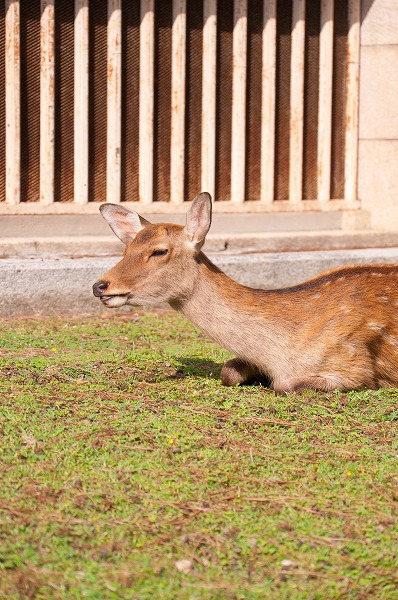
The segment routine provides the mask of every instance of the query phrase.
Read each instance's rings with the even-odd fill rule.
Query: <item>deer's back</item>
[[[281,370],[281,378],[303,373],[338,373],[342,378],[352,382],[352,387],[360,387],[354,382],[363,382],[363,387],[375,387],[398,384],[398,265],[371,265],[340,268],[319,276],[300,285],[280,290],[262,292],[266,306],[273,307],[273,318],[279,318],[284,325],[281,338],[284,348],[280,355],[280,370],[277,364],[275,372]]]

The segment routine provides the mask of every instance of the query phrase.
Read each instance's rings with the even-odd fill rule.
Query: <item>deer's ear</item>
[[[131,241],[136,237],[137,233],[150,223],[145,219],[135,212],[116,204],[107,203],[100,206],[100,211],[102,216],[106,220],[117,237],[125,244]]]
[[[207,234],[211,225],[212,217],[212,203],[210,193],[204,192],[196,196],[187,214],[186,221],[185,232],[198,251],[204,243]]]

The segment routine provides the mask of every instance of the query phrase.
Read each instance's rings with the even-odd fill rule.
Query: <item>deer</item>
[[[217,343],[235,356],[222,366],[221,381],[224,386],[235,386],[264,378],[277,394],[289,393],[298,394],[305,390],[315,390],[323,392],[356,390],[398,386],[398,264],[345,266],[328,271],[298,285],[281,289],[255,289],[239,284],[217,267],[201,250],[212,222],[212,202],[210,194],[203,192],[196,196],[187,212],[185,225],[162,223],[152,224],[137,213],[117,204],[105,203],[100,206],[100,212],[118,238],[126,245],[123,258],[93,285],[93,292],[105,307],[112,308],[128,305],[149,307],[166,303],[173,309],[180,312]]]

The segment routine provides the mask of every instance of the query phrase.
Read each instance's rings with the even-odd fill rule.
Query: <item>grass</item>
[[[0,321],[0,470],[0,597],[9,600],[20,598],[57,599],[252,599],[325,600],[337,598],[390,600],[397,597],[397,519],[398,389],[279,397],[261,386],[223,388],[218,379],[222,363],[228,356],[180,316],[168,311],[109,314],[104,317],[67,320]]]

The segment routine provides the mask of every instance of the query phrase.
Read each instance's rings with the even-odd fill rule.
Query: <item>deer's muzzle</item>
[[[99,297],[101,298],[104,294],[109,285],[109,282],[104,280],[98,280],[93,286],[93,293],[95,297]]]

